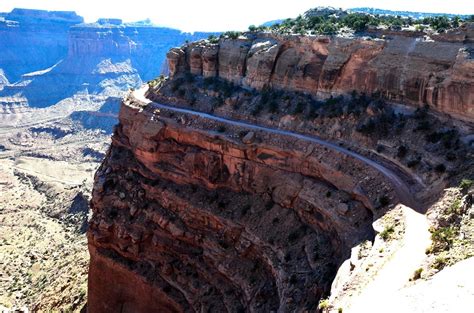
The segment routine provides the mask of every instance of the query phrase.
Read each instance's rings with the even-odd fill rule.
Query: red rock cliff
[[[439,111],[470,121],[474,121],[474,61],[473,57],[474,41],[474,24],[471,23],[456,31],[430,39],[399,33],[389,33],[378,39],[351,38],[308,36],[287,36],[271,34],[248,34],[238,39],[220,39],[216,45],[205,41],[189,44],[181,48],[172,49],[168,54],[171,76],[188,71],[194,74],[210,77],[218,76],[243,86],[260,89],[266,86],[282,89],[300,91],[326,96],[330,94],[348,94],[354,90],[371,94],[376,92],[393,101],[418,106],[428,105]]]
[[[381,196],[388,196],[393,204],[404,200],[397,186],[377,168],[346,151],[298,137],[215,119],[142,103],[132,96],[122,104],[119,125],[114,133],[112,146],[103,164],[97,173],[92,203],[93,215],[88,233],[91,257],[88,302],[90,312],[291,312],[316,309],[319,298],[329,287],[338,265],[347,257],[352,246],[373,236],[371,225],[374,216],[384,211],[378,202]]]

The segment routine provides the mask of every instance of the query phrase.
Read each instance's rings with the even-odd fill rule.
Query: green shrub
[[[419,122],[418,125],[415,130],[420,131],[427,131],[431,130],[431,124],[430,122],[426,120],[423,120]]]
[[[205,79],[204,77],[203,84],[205,88],[209,88],[212,84],[213,85],[216,79],[217,78],[211,77],[206,77]]]
[[[392,234],[394,233],[394,229],[393,225],[386,225],[384,229],[380,234],[380,237],[385,241],[386,241],[391,238]]]
[[[439,256],[437,256],[433,264],[433,268],[440,270],[445,267],[447,263],[447,259],[445,257]]]
[[[233,31],[228,31],[224,33],[224,37],[227,37],[231,39],[235,39],[233,40],[240,38],[238,37],[242,34],[241,32]]]
[[[398,147],[397,153],[397,157],[399,158],[403,158],[407,155],[408,151],[408,148],[404,145],[402,145]]]
[[[408,167],[411,168],[415,167],[416,166],[420,163],[421,159],[421,157],[417,157],[419,158],[409,160],[407,164]]]
[[[178,96],[183,97],[185,96],[186,92],[186,90],[182,88],[179,88],[178,91]]]
[[[242,207],[241,216],[245,216],[251,208],[251,206],[252,205],[249,204],[245,205]]]
[[[380,206],[385,207],[383,206],[387,206],[390,202],[390,198],[386,195],[382,195],[384,196],[379,197],[378,201],[379,201]]]
[[[329,299],[323,299],[321,300],[320,301],[318,307],[321,311],[322,310],[329,308]]]
[[[195,77],[192,73],[188,72],[186,72],[184,76],[184,81],[187,83],[193,83],[195,79]]]
[[[298,238],[299,240],[300,235],[299,230],[295,230],[291,232],[288,236],[288,240],[289,242],[293,242],[297,240]]]
[[[277,112],[279,108],[278,103],[276,100],[271,100],[268,105],[268,109],[270,113],[275,113]]]
[[[208,38],[208,41],[212,44],[217,44],[219,42],[219,38],[218,37],[214,35],[210,35]]]
[[[367,135],[373,134],[375,130],[375,125],[376,127],[374,120],[371,118],[370,117],[367,121],[362,123],[358,125],[356,129],[357,131]]]
[[[461,199],[457,198],[456,198],[451,205],[450,205],[446,211],[447,214],[461,214],[460,210],[461,206]]]
[[[258,103],[253,109],[251,112],[251,113],[253,116],[257,116],[263,109],[263,105],[260,103]]]
[[[417,268],[419,269],[415,270],[414,274],[413,272],[412,280],[417,280],[421,278],[421,274],[423,270],[422,268]]]
[[[464,179],[460,182],[459,187],[460,188],[464,191],[468,190],[470,188],[474,185],[474,180],[468,179]]]
[[[448,226],[450,227],[430,228],[432,242],[431,251],[435,253],[447,250],[449,250],[452,245],[457,234],[457,230],[452,226]]]
[[[303,113],[306,107],[306,103],[301,101],[299,101],[295,107],[293,111],[293,113],[294,115]]]
[[[444,173],[446,170],[446,166],[444,164],[440,163],[441,164],[436,165],[434,169],[435,169],[436,172],[440,173]]]

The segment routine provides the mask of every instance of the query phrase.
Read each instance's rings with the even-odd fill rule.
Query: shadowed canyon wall
[[[180,45],[187,40],[196,40],[207,37],[207,33],[184,33],[179,30],[162,27],[157,27],[145,22],[130,23],[126,24],[117,19],[99,19],[97,23],[83,24],[83,18],[72,12],[61,12],[21,9],[14,9],[11,13],[7,13],[0,20],[0,90],[0,105],[11,107],[28,105],[34,107],[48,107],[77,93],[100,94],[107,96],[121,96],[123,92],[159,75],[165,70],[165,54],[171,47]]]

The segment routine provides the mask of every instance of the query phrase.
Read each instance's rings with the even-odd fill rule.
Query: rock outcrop
[[[92,203],[93,214],[88,234],[91,257],[88,306],[91,312],[115,311],[126,308],[138,312],[190,312],[199,311],[222,312],[291,312],[316,309],[318,299],[328,290],[336,269],[349,254],[351,247],[374,236],[371,225],[374,215],[381,215],[386,209],[377,202],[383,196],[395,203],[402,201],[390,179],[369,164],[334,148],[301,139],[297,141],[287,135],[252,129],[203,116],[198,117],[144,104],[132,96],[122,103],[119,125],[114,132],[112,145],[104,162],[96,175]]]
[[[417,33],[401,32],[372,33],[373,38],[363,37],[350,38],[294,35],[288,36],[265,33],[248,33],[236,39],[221,39],[215,45],[205,41],[189,44],[179,48],[172,49],[168,54],[171,76],[186,72],[207,77],[219,77],[245,87],[261,89],[266,86],[281,89],[305,92],[326,97],[333,94],[349,94],[354,90],[371,94],[378,93],[388,100],[418,106],[428,105],[439,111],[468,120],[474,120],[474,60],[472,52],[474,48],[474,24],[470,23],[457,30],[431,38],[419,37]]]

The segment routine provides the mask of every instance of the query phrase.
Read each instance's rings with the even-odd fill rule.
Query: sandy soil
[[[28,307],[31,311],[42,312],[60,311],[67,312],[81,311],[86,301],[88,258],[87,243],[85,235],[88,216],[88,202],[92,186],[93,176],[99,164],[102,155],[108,147],[109,136],[99,131],[84,129],[63,116],[66,112],[61,110],[56,114],[49,109],[40,112],[41,124],[32,123],[34,115],[30,113],[26,115],[12,113],[7,122],[5,114],[0,125],[0,143],[6,150],[0,148],[0,307]]]

